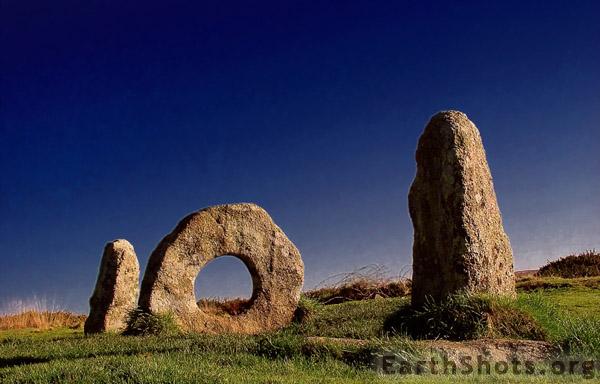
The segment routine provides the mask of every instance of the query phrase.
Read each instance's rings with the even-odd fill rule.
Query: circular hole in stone
[[[199,273],[195,281],[195,289],[196,301],[200,309],[204,312],[219,315],[237,316],[247,311],[252,304],[253,284],[252,276],[243,261],[235,256],[226,255],[218,257],[206,264]]]

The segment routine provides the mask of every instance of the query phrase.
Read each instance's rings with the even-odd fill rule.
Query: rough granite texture
[[[139,264],[133,247],[127,240],[119,239],[106,244],[102,258],[98,277],[94,292],[90,300],[90,313],[84,325],[84,330],[86,334],[110,331],[121,331],[125,326],[125,321],[130,310],[136,307],[139,290]]]
[[[416,154],[417,172],[409,193],[409,209],[414,228],[413,259],[412,302],[416,307],[422,305],[428,296],[435,300],[439,300],[450,294],[462,291],[469,293],[484,293],[515,296],[515,287],[512,250],[507,236],[504,230],[491,176],[479,131],[464,113],[456,111],[444,111],[433,116],[420,137]]]
[[[210,333],[232,332],[252,334],[279,328],[290,322],[300,297],[304,273],[303,264],[299,251],[274,222],[265,210],[256,205],[243,203],[209,207],[185,217],[170,234],[163,239],[151,255],[142,284],[139,306],[154,313],[171,312],[184,330],[195,332]],[[206,313],[198,307],[194,291],[194,282],[199,272],[208,262],[222,255],[236,256],[242,260],[250,272],[253,282],[253,291],[250,308],[245,312],[236,316]]]

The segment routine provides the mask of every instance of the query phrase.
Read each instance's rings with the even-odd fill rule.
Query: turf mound
[[[445,300],[440,302],[429,300],[419,309],[408,306],[403,307],[385,320],[384,329],[391,334],[407,335],[415,339],[438,339],[459,341],[486,338],[502,338],[540,340],[546,340],[546,333],[536,320],[526,313],[516,307],[512,301],[498,299],[487,297],[460,294],[449,297]]]

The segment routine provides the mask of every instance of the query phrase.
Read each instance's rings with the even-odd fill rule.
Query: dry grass
[[[237,298],[230,299],[208,298],[204,298],[197,302],[199,308],[203,311],[207,313],[219,315],[225,315],[236,316],[243,313],[249,309],[251,305],[251,301],[247,299]]]
[[[410,294],[411,280],[404,277],[389,277],[389,272],[385,267],[373,264],[363,267],[352,272],[333,276],[320,284],[318,288],[305,293],[306,297],[324,304],[337,304],[348,301],[366,300],[379,298],[402,297]]]
[[[58,311],[54,312],[48,311],[37,311],[31,310],[16,314],[0,316],[0,330],[25,329],[33,329],[46,330],[60,328],[73,328],[71,329],[81,328],[87,316],[64,311]]]
[[[45,330],[61,328],[69,328],[74,329],[83,327],[86,317],[85,315],[77,314],[59,308],[56,304],[45,299],[35,296],[26,300],[15,300],[4,304],[0,313],[0,330],[25,329],[32,329]]]

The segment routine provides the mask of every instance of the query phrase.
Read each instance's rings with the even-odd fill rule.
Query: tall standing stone
[[[139,264],[133,247],[127,240],[119,239],[106,244],[102,258],[98,277],[94,292],[90,300],[90,313],[85,323],[84,330],[86,334],[122,330],[125,326],[125,322],[129,311],[136,307],[139,291]]]
[[[409,209],[414,228],[412,302],[413,306],[421,306],[429,297],[438,301],[451,294],[461,291],[469,293],[484,293],[513,296],[515,292],[512,252],[508,238],[504,230],[491,176],[479,131],[464,113],[456,111],[444,111],[433,116],[420,137],[416,154],[417,172],[409,193]]]

